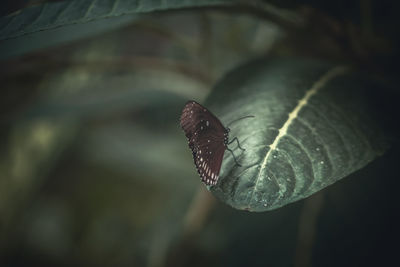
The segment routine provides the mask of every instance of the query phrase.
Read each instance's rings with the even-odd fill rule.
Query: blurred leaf
[[[235,2],[231,0],[214,0],[192,1],[181,0],[175,1],[168,0],[144,1],[114,0],[105,0],[101,1],[91,0],[78,1],[63,1],[47,3],[26,8],[0,19],[0,40],[4,40],[0,45],[0,58],[5,58],[48,46],[54,44],[89,36],[130,22],[134,19],[139,19],[141,14],[158,11],[162,11],[185,8],[212,6],[231,5]],[[104,18],[108,19],[97,22],[96,21]]]
[[[14,128],[10,139],[9,152],[6,158],[2,158],[0,164],[0,193],[1,197],[0,206],[0,215],[2,226],[0,230],[0,246],[7,245],[8,229],[13,221],[14,217],[19,215],[20,208],[24,206],[24,202],[32,196],[40,187],[47,174],[56,164],[59,158],[67,147],[75,140],[78,125],[72,120],[51,120],[37,119],[29,121],[19,122]]]
[[[207,6],[226,5],[231,4],[235,1],[223,0],[213,0],[191,1],[182,0],[174,1],[169,0],[143,1],[119,0],[105,0],[101,1],[93,0],[78,1],[74,0],[72,1],[61,1],[41,4],[23,9],[1,19],[0,24],[2,27],[0,31],[0,40],[14,38],[23,35],[72,24],[84,23],[94,20],[105,18],[116,17],[128,14],[137,14],[174,9],[196,7]]]
[[[223,75],[233,68],[248,61],[250,58],[255,57],[269,53],[272,47],[284,37],[283,31],[278,25],[266,20],[261,20],[254,16],[250,16],[247,14],[238,14],[234,16],[222,13],[207,14],[208,23],[208,28],[206,28],[207,22],[203,22],[204,26],[202,59],[207,63],[208,71],[212,73],[214,78],[218,79]]]
[[[188,178],[192,176],[196,177],[195,171],[191,166],[190,151],[186,148],[182,133],[178,127],[169,129],[165,126],[158,131],[153,131],[142,126],[136,125],[130,125],[126,122],[112,124],[107,127],[98,127],[89,133],[87,139],[83,143],[80,154],[83,161],[94,162],[101,166],[106,166],[128,174],[139,173],[138,177],[145,177],[146,181],[153,183],[155,181],[164,187],[188,185],[198,185],[198,180]],[[175,155],[172,157],[166,157],[166,155]],[[172,177],[167,179],[164,177]],[[185,162],[188,164],[181,164]]]
[[[129,110],[138,110],[145,107],[151,103],[162,103],[180,100],[176,97],[182,97],[186,98],[193,95],[202,99],[207,91],[204,85],[177,73],[141,71],[127,75],[105,74],[101,80],[95,82],[95,78],[89,78],[83,82],[75,81],[75,88],[84,88],[85,92],[83,93],[79,91],[66,96],[62,94],[46,99],[40,101],[28,111],[27,116],[30,117],[55,116],[79,116],[80,118],[91,117],[99,117],[111,112],[121,112]],[[58,86],[50,87],[54,90],[62,90],[64,83]],[[71,75],[66,75],[65,79],[74,79]],[[116,88],[110,92],[109,88]],[[146,84],[145,78],[149,79]],[[65,87],[68,89],[68,83]],[[95,96],[92,92],[96,92]]]
[[[237,137],[246,151],[242,154],[239,148],[234,150],[242,167],[235,165],[231,155],[227,152],[220,176],[220,180],[216,187],[211,188],[213,193],[220,199],[235,208],[256,211],[272,210],[311,195],[366,165],[384,151],[386,146],[381,130],[371,119],[365,94],[367,84],[345,67],[336,67],[316,61],[284,59],[280,60],[258,61],[237,69],[219,84],[208,98],[208,105],[225,123],[246,115],[255,115],[254,119],[243,120],[232,125],[230,137]]]

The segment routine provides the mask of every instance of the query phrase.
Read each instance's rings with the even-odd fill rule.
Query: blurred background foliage
[[[10,58],[1,61],[0,134],[0,266],[335,266],[361,266],[388,265],[396,256],[398,245],[391,244],[398,236],[397,202],[396,193],[398,186],[396,143],[386,155],[342,181],[307,199],[274,211],[258,214],[234,210],[216,201],[200,182],[178,122],[181,110],[187,99],[204,100],[214,85],[227,71],[252,58],[270,55],[301,56],[348,61],[373,70],[378,77],[396,91],[398,50],[397,2],[368,0],[354,1],[264,1],[265,7],[276,15],[262,13],[262,9],[193,9],[156,13],[122,25],[116,29]],[[22,0],[2,4],[1,14],[6,15],[25,7],[51,1],[27,1]]]

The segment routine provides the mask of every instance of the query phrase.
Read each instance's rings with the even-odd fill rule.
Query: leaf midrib
[[[280,140],[287,134],[287,131],[292,122],[296,119],[301,109],[306,106],[310,98],[323,88],[326,84],[338,76],[343,75],[349,72],[350,68],[347,66],[337,66],[332,68],[322,75],[306,92],[303,98],[299,100],[297,105],[295,107],[289,114],[288,118],[280,129],[278,134],[270,145],[266,145],[268,149],[257,174],[257,178],[251,195],[249,199],[248,207],[250,208],[250,204],[252,200],[257,187],[262,175],[261,175],[263,171],[266,167],[268,160],[272,152],[276,150]]]

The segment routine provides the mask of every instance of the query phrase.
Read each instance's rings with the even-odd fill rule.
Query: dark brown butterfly
[[[236,140],[240,149],[244,150],[240,146],[236,137],[231,141],[229,143],[229,128],[225,128],[218,118],[200,104],[194,101],[188,101],[183,110],[180,120],[180,124],[188,139],[188,143],[193,155],[194,162],[202,181],[207,185],[215,185],[218,180],[223,157],[225,150],[229,150],[232,154],[236,163],[240,166],[237,162],[233,152],[228,147],[229,144]],[[254,116],[246,116],[245,118]]]

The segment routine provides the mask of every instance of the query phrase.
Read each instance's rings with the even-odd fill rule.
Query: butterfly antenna
[[[243,119],[249,118],[253,118],[256,116],[250,115],[246,116],[245,116],[234,120],[228,123],[226,127],[227,127],[228,129],[231,124]]]

